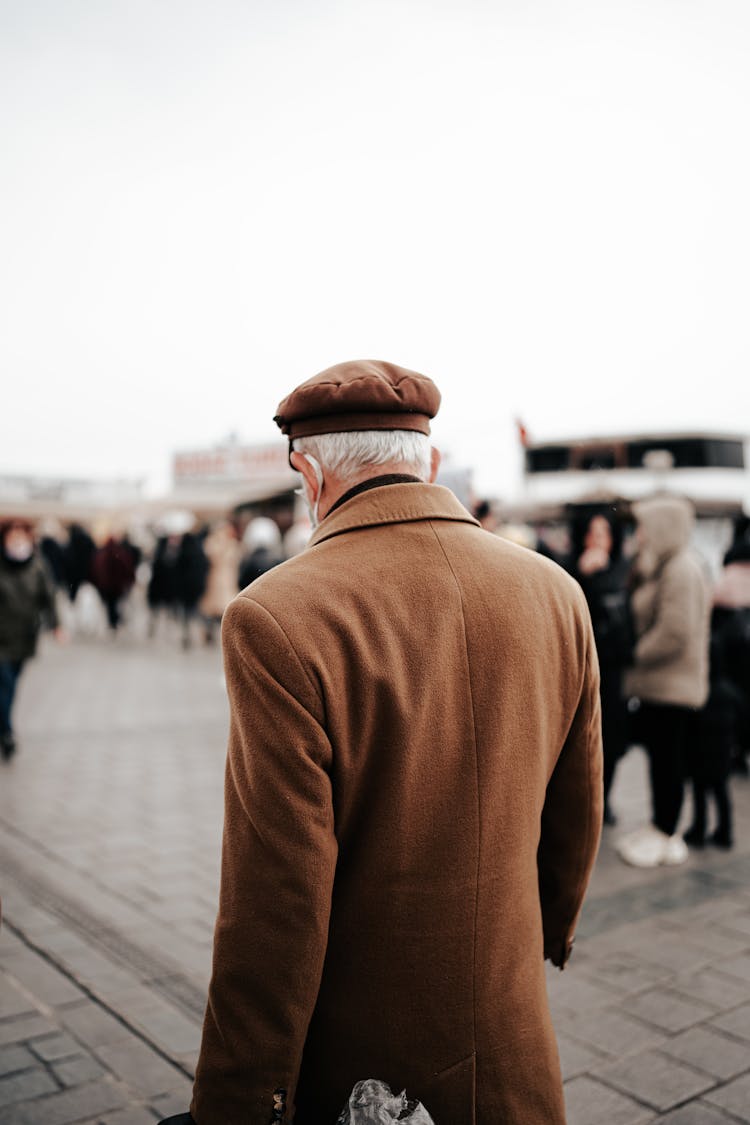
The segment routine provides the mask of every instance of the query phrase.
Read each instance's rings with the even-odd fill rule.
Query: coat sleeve
[[[588,613],[584,611],[583,634],[583,674],[578,705],[566,740],[547,787],[537,859],[544,938],[544,957],[562,969],[570,956],[576,926],[599,845],[603,814],[602,749],[598,661]]]
[[[318,991],[326,948],[333,880],[337,856],[330,777],[331,748],[325,732],[322,702],[313,682],[275,618],[254,600],[241,595],[230,604],[223,619],[222,640],[231,714],[225,788],[225,814],[219,911],[215,928],[213,967],[191,1112],[198,1125],[265,1125],[271,1120],[275,1092],[283,1088],[291,1112],[302,1052]]]
[[[684,560],[675,559],[664,568],[659,584],[655,617],[647,630],[640,636],[635,647],[634,658],[636,666],[647,667],[661,664],[681,655],[699,630],[699,624],[695,610],[695,599],[691,597],[691,584],[687,578]]]

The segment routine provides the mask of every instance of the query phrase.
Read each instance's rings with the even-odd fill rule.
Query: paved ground
[[[94,638],[60,650],[50,645],[23,676],[18,709],[20,755],[0,772],[0,858],[4,921],[0,944],[0,1125],[142,1125],[187,1107],[205,997],[217,887],[226,706],[218,653],[204,648],[184,653],[165,635],[153,643],[124,636],[115,641]],[[750,1122],[750,783],[735,782],[738,844],[732,853],[694,852],[685,868],[644,873],[621,866],[611,847],[618,832],[640,822],[645,811],[644,760],[634,749],[622,765],[613,801],[621,824],[607,831],[571,967],[562,974],[550,971],[549,987],[566,1080],[569,1125],[633,1125],[657,1121],[681,1125]]]

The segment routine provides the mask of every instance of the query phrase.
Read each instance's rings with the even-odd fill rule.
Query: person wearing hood
[[[238,590],[243,589],[262,575],[284,561],[281,534],[275,521],[267,517],[256,517],[248,524],[243,536],[243,554],[240,562],[238,576]]]
[[[710,600],[709,585],[701,560],[689,546],[695,511],[688,500],[663,495],[633,505],[638,545],[631,602],[636,638],[632,665],[625,674],[625,695],[641,702],[638,714],[639,737],[649,757],[652,810],[651,824],[623,838],[617,846],[621,859],[639,868],[682,864],[689,854],[684,840],[675,834],[684,798],[684,763],[694,715],[707,701],[709,689],[709,644]]]
[[[22,520],[14,519],[0,524],[0,750],[3,760],[9,760],[17,750],[12,724],[12,710],[17,684],[24,664],[34,654],[40,629],[45,620],[54,629],[58,626],[53,585],[42,560],[36,549],[31,525]]]

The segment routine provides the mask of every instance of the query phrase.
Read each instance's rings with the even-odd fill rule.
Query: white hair
[[[429,480],[431,465],[431,449],[428,437],[420,432],[401,430],[369,430],[318,435],[293,439],[293,451],[310,454],[317,459],[323,469],[333,473],[345,480],[359,475],[363,469],[396,462],[403,471],[409,472],[425,481]]]

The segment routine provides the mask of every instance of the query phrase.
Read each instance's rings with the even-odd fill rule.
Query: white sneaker
[[[669,836],[652,826],[646,826],[621,839],[617,845],[617,851],[621,859],[633,866],[643,868],[650,868],[662,865],[675,866],[684,863],[688,857],[688,849],[680,836]]]
[[[663,857],[661,861],[662,865],[673,866],[680,865],[687,861],[689,855],[688,846],[680,835],[674,835],[667,838]]]

